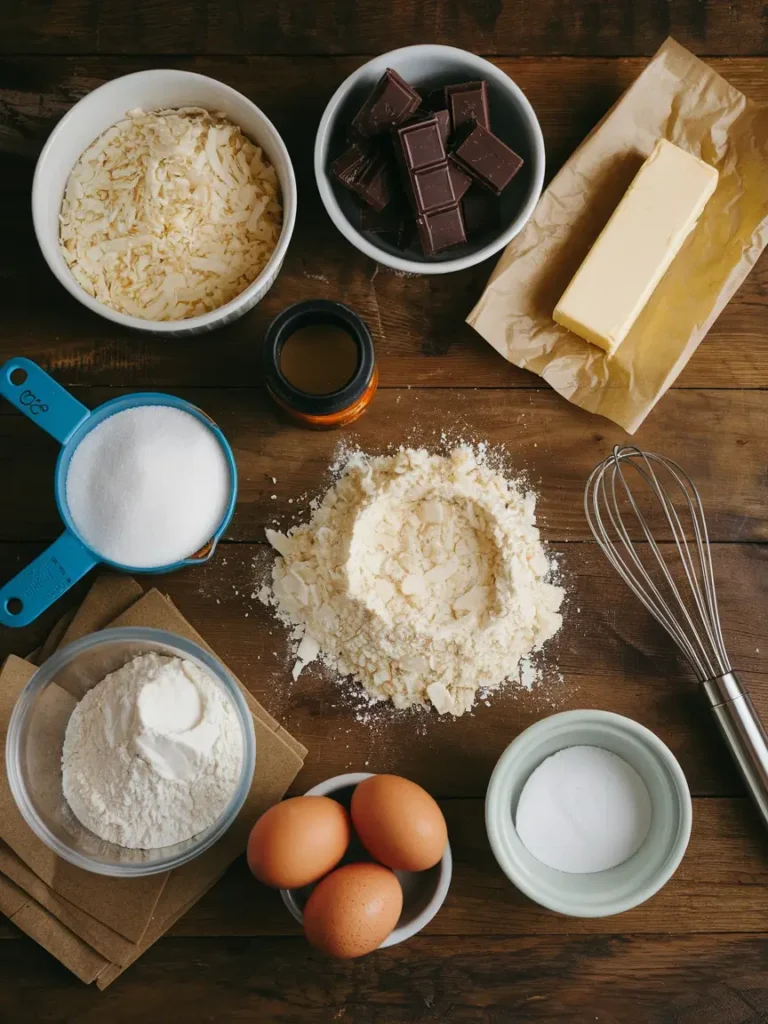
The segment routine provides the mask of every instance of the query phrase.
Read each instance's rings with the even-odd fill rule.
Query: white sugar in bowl
[[[491,847],[501,869],[520,891],[544,907],[563,915],[578,917],[602,917],[625,912],[653,896],[670,880],[685,854],[691,832],[692,804],[687,782],[679,764],[665,744],[647,728],[623,716],[599,710],[573,710],[549,716],[526,729],[504,750],[491,777],[486,798],[486,826]],[[518,829],[518,810],[526,783],[543,763],[557,753],[573,747],[593,747],[613,754],[637,773],[650,801],[650,824],[641,845],[626,860],[605,869],[576,873],[555,868],[534,856],[524,844]],[[552,841],[562,844],[562,833]]]

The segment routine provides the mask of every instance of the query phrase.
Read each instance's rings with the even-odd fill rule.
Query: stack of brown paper
[[[253,716],[257,747],[256,770],[249,796],[232,827],[213,848],[175,871],[140,879],[112,879],[82,871],[55,856],[28,828],[12,799],[2,763],[0,767],[0,910],[85,982],[105,988],[173,925],[218,880],[232,861],[243,851],[250,826],[265,809],[280,800],[302,766],[307,750],[289,735],[243,687],[244,694]],[[129,577],[106,576],[97,579],[80,608],[57,625],[44,645],[28,660],[10,656],[0,672],[0,742],[4,745],[10,713],[21,689],[46,657],[59,647],[106,626],[143,626],[163,629],[185,637],[211,650],[167,598],[154,589],[144,595],[140,586]]]
[[[675,380],[768,243],[768,108],[756,105],[683,47],[668,39],[636,81],[560,170],[543,195],[529,223],[505,250],[468,322],[509,361],[544,378],[556,391],[580,407],[610,418],[632,434]],[[556,304],[645,159],[662,136],[719,169],[719,184],[699,221],[613,357],[551,320]]]

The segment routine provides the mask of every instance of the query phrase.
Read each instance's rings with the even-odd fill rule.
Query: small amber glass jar
[[[318,299],[297,303],[279,314],[269,327],[264,341],[263,358],[266,385],[274,401],[297,422],[311,429],[333,429],[350,424],[365,411],[377,388],[378,374],[372,337],[364,321],[347,307],[339,303]]]

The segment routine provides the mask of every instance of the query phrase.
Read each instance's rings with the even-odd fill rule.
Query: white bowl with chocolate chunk
[[[419,274],[443,274],[473,266],[500,251],[523,228],[533,212],[543,186],[545,159],[543,138],[536,114],[521,89],[502,71],[484,59],[457,48],[426,44],[393,50],[366,63],[345,80],[328,103],[317,131],[314,160],[316,178],[322,201],[337,228],[358,250],[392,269]]]
[[[166,335],[180,336],[200,333],[234,320],[260,301],[277,277],[293,231],[296,209],[296,183],[288,151],[270,120],[250,100],[229,86],[205,76],[178,70],[149,70],[128,75],[102,85],[80,100],[54,128],[39,157],[33,182],[32,207],[35,232],[47,264],[63,286],[86,307],[119,325]]]

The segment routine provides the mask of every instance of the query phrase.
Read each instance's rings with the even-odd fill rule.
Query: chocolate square
[[[477,185],[473,185],[462,200],[462,208],[467,236],[472,239],[498,229],[500,224],[500,217],[499,200],[493,194]]]
[[[417,109],[421,101],[420,95],[392,69],[387,69],[370,94],[352,122],[351,128],[361,136],[366,138],[382,133],[403,122]]]
[[[466,236],[461,208],[457,205],[450,208],[418,217],[416,223],[420,242],[425,255],[429,256],[448,248],[466,241]]]
[[[447,157],[438,120],[434,116],[426,120],[418,121],[400,128],[396,130],[396,138],[399,145],[399,154],[402,158],[406,170],[417,171],[445,161]]]
[[[394,158],[391,149],[380,148],[369,162],[365,163],[359,171],[355,180],[350,186],[365,203],[376,210],[383,210],[389,203],[396,187]]]
[[[394,204],[390,204],[383,210],[379,211],[367,206],[360,207],[360,229],[378,234],[396,233],[401,217]]]
[[[427,111],[434,112],[446,109],[445,89],[441,87],[424,94],[421,106]]]
[[[396,246],[403,244],[410,230],[407,207],[396,201],[389,203],[385,209],[378,211],[368,206],[362,208],[360,214],[360,229],[389,238]]]
[[[472,178],[451,161],[448,166],[453,188],[457,201],[461,200],[472,184]]]
[[[433,212],[456,204],[459,198],[455,193],[448,162],[414,173],[411,180],[415,207],[419,214]]]
[[[330,169],[332,174],[344,185],[351,188],[359,173],[370,160],[370,152],[364,147],[357,143],[353,143],[344,153],[331,163]]]
[[[434,117],[437,119],[440,132],[444,146],[447,148],[448,141],[451,131],[450,113],[446,110],[439,110],[434,113]]]
[[[450,113],[452,128],[454,132],[466,124],[475,122],[490,131],[490,117],[487,85],[486,81],[479,81],[445,86],[444,92],[446,105]]]
[[[480,124],[476,124],[473,129],[467,126],[451,156],[452,160],[475,180],[496,195],[500,195],[523,164],[523,160],[509,147]]]

